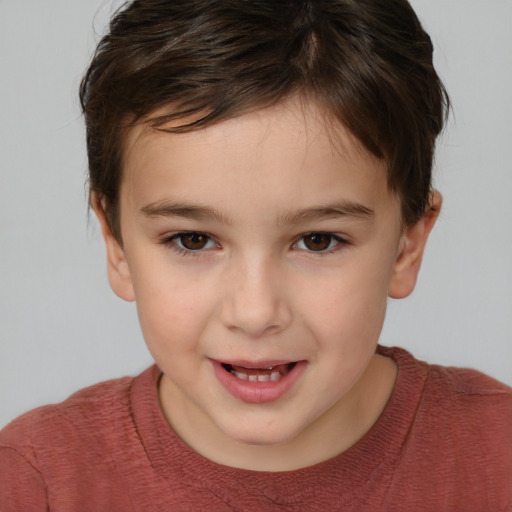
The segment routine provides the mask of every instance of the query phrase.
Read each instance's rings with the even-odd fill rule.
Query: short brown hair
[[[449,104],[448,96],[432,64],[433,45],[407,0],[133,0],[125,4],[112,18],[108,32],[101,40],[80,86],[80,99],[86,122],[90,190],[104,203],[106,216],[114,236],[121,241],[119,217],[119,191],[122,174],[123,139],[126,129],[160,109],[166,112],[148,121],[155,127],[172,132],[195,130],[250,111],[275,104],[296,93],[312,99],[351,131],[367,150],[388,162],[388,185],[401,199],[403,222],[413,225],[428,207],[435,141],[445,122]],[[168,129],[166,122],[192,119]]]

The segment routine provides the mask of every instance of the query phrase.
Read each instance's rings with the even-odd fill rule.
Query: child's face
[[[387,190],[385,163],[369,155],[344,131],[328,134],[320,111],[313,107],[304,110],[298,102],[291,102],[230,120],[199,131],[177,135],[135,127],[128,137],[120,206],[123,250],[111,237],[108,241],[111,284],[121,298],[136,299],[142,330],[151,353],[163,373],[159,394],[165,414],[179,433],[194,447],[194,434],[266,446],[290,442],[306,432],[345,420],[363,392],[358,386],[373,359],[385,314],[387,298],[394,285],[404,243],[399,200]]]

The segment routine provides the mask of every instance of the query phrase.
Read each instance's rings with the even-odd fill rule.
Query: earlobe
[[[424,214],[416,224],[407,227],[402,236],[400,247],[394,266],[394,270],[388,293],[389,297],[398,299],[407,297],[414,289],[428,237],[439,215],[442,203],[442,195],[436,191],[431,192],[429,205]]]
[[[107,261],[107,271],[111,289],[122,299],[130,302],[135,300],[135,296],[129,266],[122,245],[113,235],[105,215],[104,207],[102,203],[95,194],[91,194],[91,204],[100,224],[104,241],[105,241]]]

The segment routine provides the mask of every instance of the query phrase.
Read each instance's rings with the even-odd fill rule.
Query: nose
[[[252,258],[233,264],[231,269],[223,277],[224,282],[222,286],[224,290],[221,315],[222,323],[230,330],[239,332],[250,338],[256,339],[276,334],[286,329],[291,322],[292,314],[289,303],[285,295],[285,276],[281,269],[270,261],[259,260]]]

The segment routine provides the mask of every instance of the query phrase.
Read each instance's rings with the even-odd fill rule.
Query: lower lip
[[[304,372],[307,364],[306,361],[299,361],[295,365],[289,372],[276,381],[258,382],[254,382],[247,380],[241,380],[225,369],[220,362],[212,360],[215,375],[220,382],[229,393],[236,398],[245,402],[257,404],[275,401],[287,394]]]

